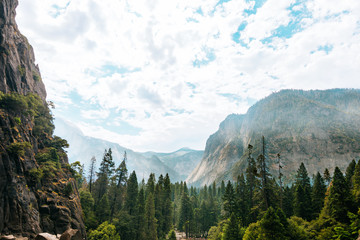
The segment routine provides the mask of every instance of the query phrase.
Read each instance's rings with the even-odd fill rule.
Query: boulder
[[[48,233],[39,233],[35,238],[35,240],[57,240],[56,236]]]
[[[0,236],[0,240],[15,240],[16,238],[12,235],[6,235],[4,236]]]
[[[71,228],[67,230],[61,235],[60,240],[82,240],[82,236],[79,230],[75,229],[71,229]]]

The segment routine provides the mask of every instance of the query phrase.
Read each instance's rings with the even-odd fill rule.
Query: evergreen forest
[[[117,167],[113,158],[111,149],[105,150],[99,169],[96,169],[96,158],[92,157],[90,169],[85,177],[83,168],[78,161],[71,165],[79,190],[82,207],[89,240],[105,239],[118,240],[149,240],[176,239],[176,232],[182,233],[186,238],[195,239],[223,240],[288,239],[311,239],[355,239],[359,236],[360,224],[360,163],[352,159],[344,174],[337,166],[332,173],[327,169],[310,177],[304,163],[300,163],[292,184],[283,185],[281,155],[277,154],[278,176],[270,175],[263,141],[263,153],[255,157],[252,152],[253,146],[249,145],[247,151],[247,169],[239,174],[236,181],[221,182],[198,188],[187,186],[186,182],[172,183],[168,174],[157,176],[150,174],[147,179],[139,179],[135,171],[129,173],[126,166],[128,160],[125,152],[124,157]]]

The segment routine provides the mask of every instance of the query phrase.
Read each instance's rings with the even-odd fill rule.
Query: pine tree
[[[97,182],[96,180],[97,186],[97,203],[99,202],[103,195],[107,192],[108,188],[109,180],[114,171],[114,163],[112,157],[112,152],[110,147],[108,151],[105,148],[105,150],[102,161],[100,164],[99,172],[97,173],[98,177]]]
[[[270,180],[270,175],[268,167],[266,161],[266,152],[265,139],[263,135],[262,137],[262,154],[259,155],[257,159],[257,164],[260,180],[260,188],[261,198],[260,196],[258,197],[259,203],[259,209],[266,211],[268,208],[274,204],[274,189],[273,184]]]
[[[260,222],[260,234],[258,238],[256,239],[269,240],[279,239],[283,240],[287,239],[286,234],[286,230],[279,217],[276,213],[274,209],[272,207],[268,207],[270,208],[268,209],[263,217]]]
[[[137,240],[141,240],[146,239],[146,230],[145,225],[146,227],[145,210],[145,192],[143,188],[141,188],[138,195],[137,202],[137,224],[138,228],[137,233]]]
[[[163,193],[164,191],[163,198],[163,206],[162,210],[163,220],[163,227],[162,229],[164,233],[169,232],[171,228],[172,218],[172,211],[171,192],[171,184],[170,179],[168,174],[167,173],[164,179],[164,186]]]
[[[155,174],[153,173],[152,172],[149,176],[149,178],[146,185],[146,190],[145,194],[146,192],[145,196],[147,197],[149,193],[152,193],[154,196],[155,188]]]
[[[114,191],[112,200],[111,207],[110,219],[111,221],[113,217],[117,210],[116,203],[121,203],[121,199],[117,199],[121,196],[121,191],[122,189],[125,185],[127,181],[128,170],[127,169],[126,164],[127,156],[126,151],[125,151],[123,160],[115,171],[114,182],[113,187]]]
[[[325,196],[326,191],[326,187],[324,181],[324,180],[319,172],[317,172],[316,177],[315,177],[313,186],[312,191],[313,217],[314,218],[316,218],[319,214],[321,211],[321,210],[323,207]]]
[[[324,174],[323,174],[326,185],[327,186],[330,184],[331,178],[329,170],[327,168],[324,170]]]
[[[245,179],[243,174],[241,174],[238,178],[235,191],[236,199],[237,218],[240,219],[240,224],[241,222],[242,226],[245,226],[249,211],[248,210],[247,197],[248,199],[246,188],[246,184]]]
[[[309,179],[307,171],[304,164],[302,162],[297,172],[296,181],[295,186],[296,184],[295,196],[294,211],[295,215],[307,220],[311,220],[312,216],[312,209],[311,190],[310,179]]]
[[[294,213],[293,205],[294,201],[294,190],[292,185],[291,188],[288,186],[287,185],[284,189],[283,200],[283,206],[284,212],[287,218],[290,218]]]
[[[96,159],[94,155],[91,159],[90,167],[89,172],[89,190],[91,194],[92,191],[92,185],[94,178],[95,173],[95,169]]]
[[[249,213],[247,219],[246,224],[248,224],[255,221],[256,219],[256,214],[250,211],[252,210],[255,205],[255,196],[254,198],[256,188],[259,186],[258,181],[256,177],[258,175],[257,170],[256,163],[254,159],[251,154],[252,154],[252,152],[253,146],[249,144],[248,149],[248,165],[246,171],[246,179],[248,196],[247,203],[248,211]]]
[[[145,226],[146,232],[146,236],[145,240],[157,240],[157,227],[155,215],[155,207],[153,193],[149,192],[149,193],[146,200],[145,213],[145,218],[146,222]]]
[[[356,165],[356,161],[353,159],[348,166],[346,170],[345,177],[345,179],[348,184],[350,189],[352,188],[352,180],[351,182],[352,177],[354,174]]]
[[[334,173],[332,183],[329,191],[329,195],[325,204],[329,210],[330,216],[339,222],[344,223],[348,223],[349,219],[347,213],[351,210],[352,206],[351,197],[349,189],[345,179],[340,169],[336,166]]]
[[[103,222],[107,220],[109,220],[108,219],[110,215],[110,208],[107,194],[104,194],[101,199],[96,209],[96,216],[99,222]]]
[[[187,191],[183,191],[183,193],[181,199],[181,204],[179,222],[179,229],[185,230],[186,236],[189,237],[190,232],[192,225],[191,227],[190,222],[193,218],[193,211],[191,202],[188,195]]]
[[[236,212],[236,202],[234,190],[232,185],[230,181],[228,181],[223,198],[223,205],[224,213],[224,217],[227,218],[231,216],[231,214]]]
[[[134,170],[130,175],[127,184],[127,192],[126,196],[125,207],[128,212],[130,216],[136,216],[136,207],[138,191],[138,184],[136,174]]]
[[[240,239],[239,226],[236,218],[234,213],[232,213],[229,220],[228,221],[227,225],[225,227],[224,234],[222,239],[225,240],[236,240]]]
[[[163,231],[163,227],[164,223],[163,214],[164,194],[163,189],[164,179],[162,174],[161,174],[158,179],[158,181],[155,187],[154,197],[155,201],[155,216],[157,220],[157,228],[158,238],[162,238],[165,236],[166,232]]]
[[[353,176],[352,177],[352,194],[354,197],[354,198],[356,205],[357,208],[360,208],[360,161],[358,161],[358,163],[356,165]]]
[[[168,240],[176,240],[176,235],[174,230],[171,230],[168,235]]]

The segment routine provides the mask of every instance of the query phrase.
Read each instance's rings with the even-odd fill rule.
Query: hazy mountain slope
[[[104,150],[110,148],[112,149],[113,156],[116,166],[121,162],[125,151],[127,152],[127,165],[129,172],[135,170],[139,181],[143,178],[147,179],[150,173],[154,172],[157,176],[168,173],[172,181],[180,181],[181,179],[178,173],[158,159],[156,158],[148,158],[139,153],[135,152],[130,149],[125,148],[116,143],[114,143],[99,139],[86,136],[75,126],[69,122],[60,118],[59,118],[55,120],[56,127],[55,134],[66,139],[70,145],[68,151],[69,161],[72,162],[79,161],[85,165],[85,170],[88,170],[91,158],[95,156],[97,160],[97,166],[99,166],[103,156]]]
[[[174,170],[180,175],[181,179],[181,180],[185,180],[189,175],[192,171],[198,164],[202,158],[204,151],[197,150],[193,150],[188,148],[183,148],[171,153],[166,153],[146,152],[142,154],[145,156],[149,156],[147,157],[155,156],[159,158],[162,162],[170,168]]]
[[[215,180],[232,179],[245,169],[247,162],[243,156],[249,143],[254,145],[254,158],[259,154],[260,140],[264,134],[267,144],[267,155],[270,166],[270,170],[274,172],[276,168],[275,162],[277,153],[281,154],[284,165],[284,173],[288,178],[296,172],[300,162],[304,162],[310,174],[323,170],[327,167],[331,170],[337,165],[343,169],[347,166],[348,162],[360,155],[360,90],[333,89],[325,91],[284,90],[273,94],[263,99],[250,108],[245,115],[230,115],[220,126],[218,131],[209,137],[202,161],[186,180],[191,184],[208,184]]]

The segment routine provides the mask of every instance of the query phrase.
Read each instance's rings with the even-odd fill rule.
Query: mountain
[[[54,234],[60,234],[70,228],[77,229],[85,239],[86,234],[79,196],[73,175],[68,166],[68,160],[63,148],[63,140],[52,136],[54,127],[49,109],[46,102],[46,90],[41,78],[39,69],[35,62],[33,50],[25,37],[20,33],[15,21],[15,10],[18,0],[0,0],[0,125],[0,235],[13,235],[33,238],[40,232],[48,232]]]
[[[143,155],[148,157],[155,156],[161,160],[165,165],[174,170],[180,175],[180,180],[184,181],[198,164],[202,158],[204,151],[198,150],[193,150],[189,148],[183,148],[171,153],[164,153],[148,152],[142,153]]]
[[[280,153],[284,174],[288,180],[292,179],[302,161],[310,174],[314,174],[318,171],[323,172],[326,167],[331,171],[338,165],[343,171],[351,160],[360,156],[360,90],[350,89],[333,89],[324,91],[316,90],[307,91],[297,90],[284,90],[274,93],[258,102],[249,109],[246,114],[238,115],[234,114],[230,115],[221,123],[218,131],[209,137],[202,160],[186,180],[189,184],[200,185],[209,184],[216,181],[235,179],[237,175],[244,171],[247,165],[246,154],[248,144],[254,145],[253,156],[255,158],[261,153],[261,137],[265,136],[266,155],[270,172],[276,175],[277,167],[277,154]]]
[[[114,160],[117,166],[122,161],[125,150],[127,154],[127,162],[126,162],[129,172],[135,170],[140,181],[143,178],[147,179],[150,173],[155,173],[157,177],[161,174],[166,175],[164,174],[168,173],[172,182],[177,181],[185,180],[189,173],[189,169],[186,168],[191,166],[191,170],[200,162],[202,155],[202,151],[197,151],[189,149],[183,150],[179,150],[173,153],[158,153],[154,152],[140,153],[127,148],[123,147],[118,144],[84,135],[81,130],[71,123],[58,117],[55,121],[56,128],[55,134],[67,140],[70,146],[68,150],[68,155],[71,162],[80,161],[85,167],[86,171],[90,165],[90,161],[93,155],[97,160],[97,167],[100,163],[105,149],[111,148],[112,150]]]

